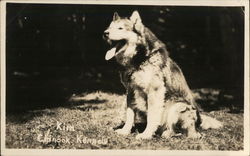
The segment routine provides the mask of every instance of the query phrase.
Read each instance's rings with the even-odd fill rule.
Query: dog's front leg
[[[145,112],[146,110],[146,96],[143,92],[138,89],[134,88],[130,87],[132,88],[128,88],[127,93],[127,107],[126,120],[125,124],[122,129],[117,129],[116,131],[117,133],[126,135],[130,133],[133,126],[134,126],[135,120],[135,110]]]
[[[133,109],[132,108],[133,105],[132,104],[134,101],[134,96],[133,92],[129,87],[127,90],[127,96],[126,103],[127,107],[126,114],[126,119],[125,124],[122,129],[118,129],[115,131],[119,134],[126,135],[130,134],[132,128],[134,124],[135,117],[135,113]]]
[[[124,126],[122,127],[124,128],[118,129],[115,131],[119,134],[126,135],[130,134],[132,127],[134,124],[135,113],[134,112],[130,107],[127,108],[126,117],[126,121]]]
[[[148,107],[147,120],[147,124],[146,128],[143,133],[138,134],[136,137],[136,139],[148,139],[152,138],[152,137],[156,131],[161,122],[162,115],[163,111],[164,103],[164,92],[165,92],[164,88],[159,89],[151,88],[153,89],[149,90],[148,99]]]

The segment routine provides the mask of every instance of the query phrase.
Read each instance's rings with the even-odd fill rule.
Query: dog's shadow
[[[143,122],[144,123],[134,123],[136,124],[132,127],[131,132],[132,133],[142,133],[146,128],[147,124]],[[187,134],[187,131],[181,128],[181,123],[179,122],[174,128],[174,130],[177,135],[171,137],[173,137],[178,138],[184,136],[179,134]],[[163,127],[158,127],[158,129],[156,131],[154,136],[157,137],[161,137],[161,136],[164,131],[165,130],[161,128]],[[118,126],[114,127],[113,128],[114,131],[118,129],[124,128],[123,127],[125,124],[123,120]]]
[[[132,133],[138,132],[141,133],[145,130],[146,126],[146,123],[134,123],[136,124],[132,127],[131,132]],[[123,128],[123,127],[125,124],[126,123],[122,122],[117,126],[112,129],[115,130]]]

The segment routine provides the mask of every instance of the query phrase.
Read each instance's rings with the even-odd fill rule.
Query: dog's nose
[[[108,37],[109,33],[107,30],[105,31],[104,32],[104,36],[107,37]]]

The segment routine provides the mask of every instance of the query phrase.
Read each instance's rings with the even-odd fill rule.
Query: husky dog
[[[144,26],[138,12],[135,10],[129,18],[122,18],[116,13],[114,13],[113,20],[108,28],[104,32],[104,39],[110,44],[111,48],[106,54],[105,59],[108,60],[114,57],[116,60],[124,69],[120,71],[121,83],[125,86],[127,94],[127,100],[126,121],[124,127],[116,130],[117,133],[125,135],[130,134],[131,130],[135,123],[135,119],[139,116],[144,116],[147,124],[143,133],[139,133],[136,137],[138,139],[149,139],[159,130],[162,136],[167,138],[176,134],[176,126],[179,125],[179,127],[187,132],[187,136],[193,138],[200,138],[201,134],[196,129],[200,127],[204,129],[213,128],[219,128],[223,125],[218,121],[210,117],[200,114],[198,108],[195,103],[192,93],[188,86],[181,70],[179,67],[169,56],[165,46],[148,28]]]

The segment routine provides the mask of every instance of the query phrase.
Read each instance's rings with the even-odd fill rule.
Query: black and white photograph
[[[160,151],[164,156],[173,151],[179,152],[203,152],[207,154],[217,152],[227,155],[231,152],[238,155],[249,155],[249,26],[249,1],[242,0],[237,3],[220,3],[219,5],[207,3],[195,3],[191,5],[187,3],[167,3],[168,1],[137,3],[130,1],[117,3],[110,1],[77,1],[72,3],[65,1],[46,2],[38,1],[13,1],[3,0],[1,5],[1,150],[3,155],[18,155],[22,152],[28,154],[37,154],[36,149],[40,152],[61,152],[67,154],[61,150],[77,152],[83,154],[87,151],[95,151],[101,154],[107,152],[111,153],[121,151],[125,154],[141,151],[147,153]]]

